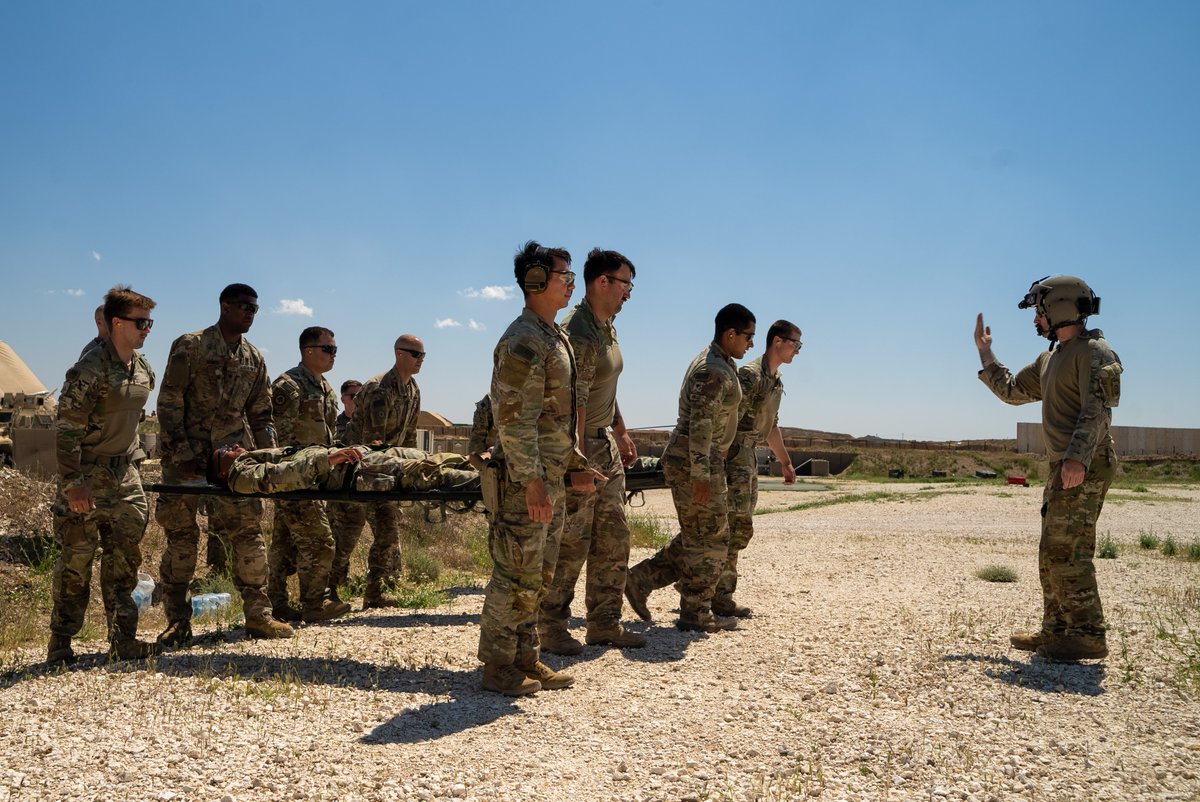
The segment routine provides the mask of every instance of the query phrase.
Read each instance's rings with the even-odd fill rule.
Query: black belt
[[[607,427],[598,427],[600,428],[585,429],[585,438],[604,439],[606,438]]]

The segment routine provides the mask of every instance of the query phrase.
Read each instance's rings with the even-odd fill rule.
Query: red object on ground
[[[1007,475],[1007,484],[1014,485],[1021,485],[1025,487],[1029,486],[1026,475]]]

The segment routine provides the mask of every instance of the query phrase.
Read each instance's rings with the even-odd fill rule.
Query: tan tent
[[[46,392],[46,388],[24,362],[6,342],[0,340],[0,395],[7,393],[22,393],[31,395]]]

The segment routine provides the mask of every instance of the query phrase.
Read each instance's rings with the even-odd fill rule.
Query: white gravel
[[[1179,686],[1154,621],[1186,597],[1195,627],[1200,564],[1137,550],[1138,532],[1171,533],[1182,545],[1200,537],[1200,489],[1155,489],[1149,493],[1114,492],[1100,524],[1121,545],[1120,559],[1097,561],[1113,652],[1104,663],[1058,666],[1008,648],[1008,631],[1036,624],[1041,614],[1035,562],[1040,488],[876,485],[833,480],[828,492],[763,492],[761,506],[778,506],[851,493],[890,492],[890,498],[756,517],[757,536],[744,556],[740,599],[758,613],[740,631],[705,637],[678,632],[672,625],[678,596],[667,588],[650,597],[655,624],[631,626],[648,634],[650,646],[627,652],[589,647],[579,658],[547,658],[578,676],[576,687],[514,701],[480,691],[475,651],[481,591],[466,587],[448,606],[426,611],[371,611],[322,627],[306,627],[292,641],[263,643],[232,637],[151,661],[109,665],[92,655],[70,670],[46,672],[41,648],[21,654],[17,671],[0,680],[0,802],[8,800],[707,800],[1200,799],[1200,699]],[[975,569],[994,562],[1015,568],[1019,582],[995,585],[974,578]],[[671,515],[666,492],[655,491],[637,515]]]

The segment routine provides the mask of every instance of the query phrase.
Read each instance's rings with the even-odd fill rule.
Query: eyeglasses
[[[227,301],[228,304],[241,310],[255,315],[259,310],[259,305],[255,303],[244,301]]]
[[[753,340],[756,332],[753,330],[748,331],[742,330],[734,330],[739,334],[743,335],[749,340]]]
[[[317,345],[303,346],[307,349],[318,349],[329,355],[336,355],[338,349],[337,345],[323,344],[321,345]]]
[[[792,344],[795,350],[798,351],[802,348],[802,343],[800,339],[796,338],[781,337],[779,338]]]
[[[415,359],[420,360],[426,358],[426,352],[407,348],[399,347],[394,350],[406,352]]]
[[[121,316],[115,316],[119,319],[134,323],[134,324],[138,331],[149,331],[152,327],[154,322],[153,319],[147,318],[136,318]]]
[[[609,274],[605,274],[605,277],[612,281],[622,282],[626,287],[628,292],[632,292],[634,285],[633,281]]]
[[[550,270],[551,273],[562,275],[564,283],[568,285],[572,285],[575,283],[576,273],[569,270]]]

